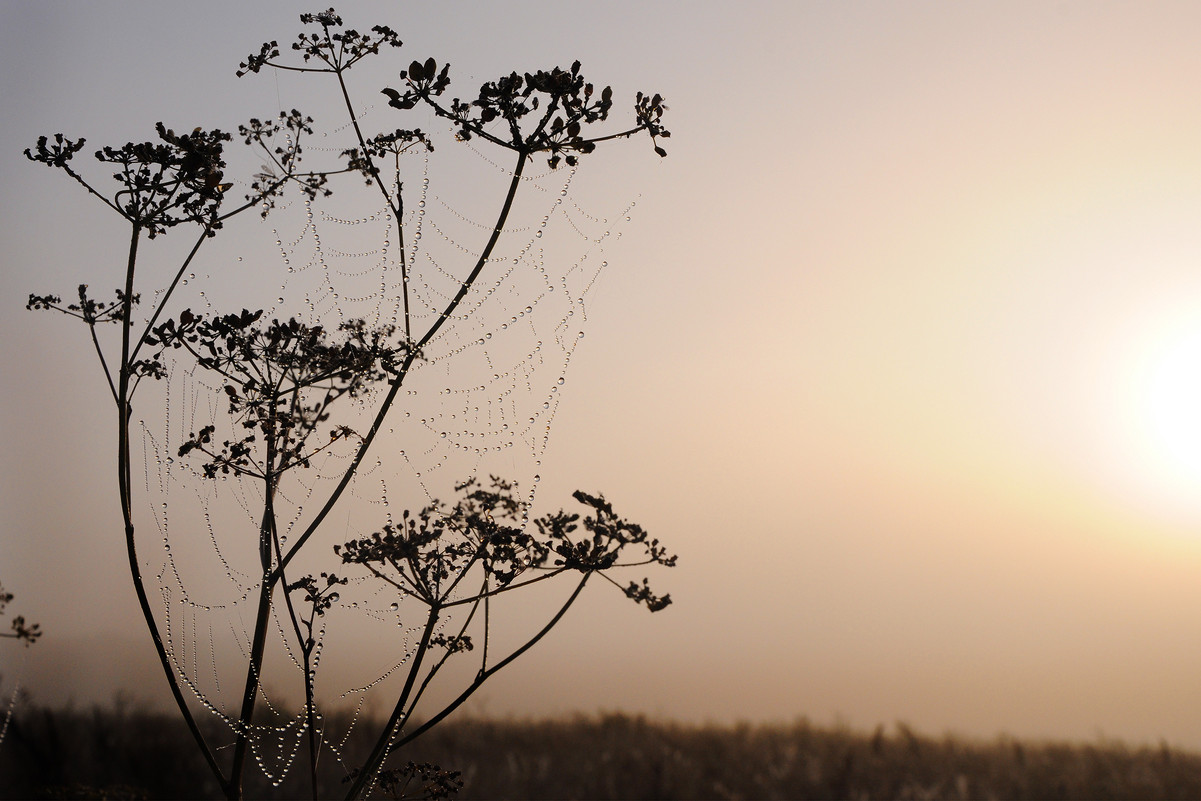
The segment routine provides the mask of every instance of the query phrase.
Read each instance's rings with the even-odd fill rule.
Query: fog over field
[[[557,353],[551,434],[502,465],[544,511],[570,505],[573,489],[599,493],[679,554],[679,566],[653,577],[675,603],[652,616],[598,582],[544,642],[485,686],[467,708],[480,715],[530,717],[611,710],[689,722],[844,721],[867,730],[902,719],[919,731],[1201,744],[1201,225],[1201,6],[1191,2],[1114,3],[621,2],[594,4],[357,2],[339,9],[351,26],[390,25],[406,44],[356,76],[360,101],[380,120],[399,70],[432,54],[467,96],[486,79],[581,61],[588,79],[612,86],[620,115],[638,90],[663,94],[666,159],[641,140],[582,161],[569,195],[610,235],[587,295],[584,336]],[[2,404],[0,583],[16,596],[8,611],[39,622],[46,634],[31,648],[0,642],[1,693],[18,681],[42,704],[107,702],[117,691],[166,709],[169,696],[130,587],[113,474],[113,404],[83,328],[24,308],[29,293],[72,295],[81,282],[107,294],[122,267],[128,230],[82,189],[21,155],[42,135],[62,132],[96,147],[152,138],[154,125],[224,128],[291,107],[341,126],[337,96],[286,76],[233,74],[264,40],[290,41],[299,29],[295,3],[5,3],[0,35],[0,213]],[[257,308],[284,296],[281,255],[305,225],[296,205],[267,220],[238,218],[197,264],[188,303]],[[447,229],[445,244],[474,236],[445,227],[493,202],[490,187],[431,158],[430,218]],[[152,552],[164,466],[138,453],[135,494]],[[396,510],[425,504],[419,480],[399,473],[380,477]],[[479,466],[462,448],[425,485],[433,491]],[[196,387],[176,378],[167,397],[181,415],[208,402]],[[428,434],[466,432],[470,423],[431,406]],[[183,539],[201,515],[179,512],[167,532]],[[543,614],[554,598],[535,594],[514,616]],[[434,157],[458,151],[432,113],[421,125],[446,137]],[[179,481],[170,491],[184,509],[202,484]],[[353,664],[327,676],[328,689],[360,680]],[[175,425],[147,416],[147,430],[158,442]],[[344,533],[362,537],[373,524],[347,518]],[[557,228],[574,260],[583,240]],[[545,178],[541,197],[550,209],[559,185]],[[346,192],[346,218],[369,216]],[[542,208],[532,203],[522,225],[538,226]]]

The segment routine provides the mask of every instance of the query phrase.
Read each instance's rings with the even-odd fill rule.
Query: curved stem
[[[249,738],[259,687],[272,606],[271,597],[275,585],[282,575],[282,568],[272,571],[271,567],[275,525],[274,499],[275,489],[275,431],[274,406],[272,406],[270,423],[266,438],[267,444],[267,455],[264,474],[265,490],[263,518],[260,527],[260,558],[262,579],[250,655],[248,662],[242,704],[238,720],[238,729],[230,781],[237,795],[241,797],[243,776],[249,745]]]
[[[118,481],[119,497],[125,532],[126,548],[132,581],[139,605],[176,704],[207,764],[225,794],[229,795],[232,788],[219,767],[212,752],[200,731],[183,695],[148,599],[137,553],[132,507],[132,483],[129,422],[132,414],[130,402],[132,299],[134,287],[134,277],[141,226],[133,224],[127,262],[125,293],[121,320],[122,334],[122,350],[116,399],[118,412]]]
[[[356,799],[360,797],[366,785],[373,780],[389,751],[394,747],[391,742],[396,730],[404,716],[404,710],[420,669],[432,635],[439,618],[439,609],[435,606],[430,608],[427,620],[403,689],[386,726],[378,738],[368,759],[363,766],[347,794],[346,799]]]
[[[94,321],[88,321],[89,330],[94,347],[102,367],[111,394],[115,403],[119,406],[121,405],[117,388],[113,381],[107,362],[97,336]]]
[[[510,584],[488,590],[481,596],[474,596],[454,601],[448,601],[443,604],[446,608],[454,607],[473,602],[480,597],[490,598],[509,591],[529,586],[552,578],[570,569],[565,567],[553,568],[551,572],[517,583]]]
[[[409,351],[376,415],[371,427],[338,484],[334,489],[324,505],[281,562],[278,569],[282,569],[295,555],[314,533],[335,505],[357,472],[358,468],[380,430],[408,372],[422,347],[427,344],[462,301],[487,262],[500,236],[511,209],[528,156],[523,151],[519,157],[503,206],[489,240],[470,274],[463,282],[459,291],[419,342]]]
[[[395,743],[393,748],[399,748],[416,739],[443,720],[465,702],[486,680],[530,649],[548,633],[562,618],[581,593],[591,574],[586,573],[572,594],[551,620],[527,642],[493,667],[481,671],[469,687],[448,705],[412,732]]]
[[[314,693],[314,672],[312,656],[315,641],[313,635],[314,611],[307,621],[302,620],[295,610],[285,575],[280,571],[280,582],[283,587],[285,603],[301,653],[303,662],[302,666],[305,690],[305,710],[308,740],[311,793],[314,800],[318,798],[317,781],[317,770],[320,744],[316,732],[316,719]],[[273,550],[277,560],[282,556],[277,526],[272,525],[272,533]],[[301,629],[302,621],[307,629],[307,636]]]
[[[427,673],[413,696],[408,710],[404,716],[406,720],[411,716],[413,711],[419,703],[426,690],[442,667],[446,664],[452,654],[452,650],[448,649]],[[463,637],[471,623],[482,601],[487,600],[482,596],[477,596],[476,603],[472,608],[461,626],[456,637]]]
[[[206,227],[176,273],[170,285],[160,299],[143,331],[142,335],[133,346],[133,350],[129,357],[130,362],[135,361],[145,340],[146,335],[150,333],[161,314],[167,302],[176,288],[200,247],[208,237],[208,228]]]
[[[389,207],[397,226],[398,248],[401,258],[402,282],[402,292],[404,311],[404,325],[406,342],[412,342],[409,308],[408,268],[403,231],[403,200],[401,196],[401,184],[397,180],[397,195],[395,201],[384,185],[377,169],[373,162],[352,103],[343,75],[344,68],[338,68],[336,74],[343,98],[364,159],[371,175]]]
[[[319,754],[319,744],[316,729],[316,721],[312,672],[312,648],[305,648],[304,653],[305,687],[305,705],[308,735],[309,758],[311,793],[314,800],[318,799],[317,778],[317,770]]]

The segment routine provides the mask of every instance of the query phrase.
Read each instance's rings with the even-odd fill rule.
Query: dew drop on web
[[[489,458],[505,458],[528,493],[540,483],[540,459],[572,350],[584,334],[577,323],[587,312],[578,299],[588,297],[605,244],[614,241],[606,227],[626,215],[615,208],[608,216],[590,216],[578,201],[585,190],[565,186],[559,172],[550,184],[542,183],[524,217],[514,213],[482,276],[424,351],[396,400],[387,437],[382,436],[349,492],[379,518],[390,500],[366,485],[384,475],[434,500],[425,483],[466,471],[487,471]],[[274,285],[282,317],[295,312],[332,324],[358,318],[412,325],[413,341],[421,340],[421,325],[439,318],[471,267],[460,269],[465,253],[470,261],[480,255],[479,233],[490,234],[494,220],[474,220],[439,194],[426,196],[431,186],[428,158],[424,177],[418,167],[420,194],[400,225],[385,208],[334,216],[319,201],[295,205],[285,234],[264,229],[262,246],[279,241],[272,260],[281,280]],[[338,445],[313,462],[311,471],[294,471],[287,530],[302,531],[300,501],[312,504],[331,475],[338,476],[351,448]],[[170,471],[160,467],[164,494],[147,503],[149,507],[170,492],[172,520],[191,520],[176,503],[180,488],[204,494],[213,486],[229,496],[250,491],[250,480],[219,475],[217,483],[200,480],[198,466],[186,458]],[[173,406],[170,430],[151,450],[166,456],[180,440],[174,407],[197,419],[192,432],[209,422],[204,405],[211,390],[198,373],[171,380],[188,397]],[[254,602],[258,578],[223,563],[218,567],[237,595],[228,606],[216,605],[210,619],[239,615]],[[190,622],[178,620],[178,597],[169,603],[168,647],[181,676],[192,670]],[[341,605],[358,617],[401,625],[398,603],[377,595]],[[182,560],[168,552],[159,584],[170,593],[192,591],[171,568]],[[295,756],[288,746],[263,762],[275,784]],[[211,704],[212,675],[207,686],[186,683],[202,704],[232,727],[237,721]],[[218,548],[226,546],[223,520],[201,531]],[[252,735],[256,751],[277,748],[269,728]],[[346,404],[353,414],[366,413],[378,400],[378,393]],[[407,487],[387,487],[406,499],[392,501],[393,508],[419,506]],[[278,739],[289,742],[306,724],[297,718]],[[337,542],[351,540],[383,524],[371,521]],[[192,273],[190,293],[202,286]],[[529,523],[528,511],[522,509],[522,525]],[[254,256],[256,268],[270,266]]]

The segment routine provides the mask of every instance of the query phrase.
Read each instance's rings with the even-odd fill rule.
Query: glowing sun
[[[1143,398],[1144,426],[1155,452],[1165,459],[1173,470],[1186,480],[1201,482],[1201,326],[1172,340],[1149,361]]]

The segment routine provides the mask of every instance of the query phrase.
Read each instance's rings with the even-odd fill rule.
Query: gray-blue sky
[[[347,22],[392,25],[407,43],[385,81],[417,55],[449,60],[462,84],[575,59],[620,97],[642,88],[662,92],[670,105],[670,157],[613,173],[615,198],[645,193],[591,300],[589,334],[575,359],[546,458],[541,498],[565,497],[576,486],[599,491],[681,553],[681,566],[661,579],[678,603],[654,618],[598,591],[552,640],[484,693],[483,710],[512,714],[620,708],[688,719],[845,718],[862,726],[902,718],[923,729],[1071,736],[1109,735],[1201,744],[1201,697],[1196,696],[1200,483],[1147,440],[1141,386],[1149,363],[1201,317],[1201,113],[1195,99],[1201,68],[1194,42],[1201,15],[1192,4],[750,4],[687,3],[576,4],[356,4]],[[232,77],[236,63],[265,39],[290,40],[297,12],[288,4],[124,5],[8,3],[0,47],[5,114],[0,139],[3,282],[5,481],[0,577],[48,633],[23,667],[3,661],[43,698],[109,693],[147,655],[121,559],[104,386],[79,330],[21,308],[28,292],[60,291],[117,266],[125,232],[63,179],[19,156],[40,134],[63,130],[97,145],[147,137],[153,124],[231,126],[294,96],[294,84]],[[163,695],[149,670],[139,693]]]

